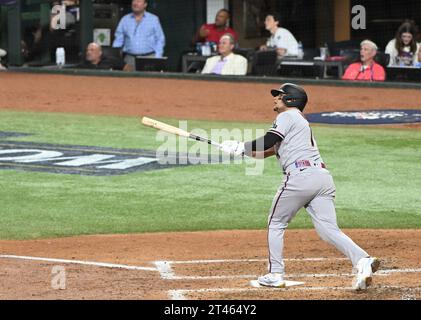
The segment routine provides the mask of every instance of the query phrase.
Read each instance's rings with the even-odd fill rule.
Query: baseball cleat
[[[366,288],[372,284],[372,278],[373,274],[379,269],[380,263],[380,259],[373,257],[369,257],[367,258],[363,258],[358,261],[357,266],[357,274],[354,280],[353,285],[354,289],[358,291],[368,289]]]
[[[269,273],[265,275],[258,278],[258,283],[263,286],[274,287],[281,288],[285,288],[286,284],[283,278],[283,274],[279,273]]]

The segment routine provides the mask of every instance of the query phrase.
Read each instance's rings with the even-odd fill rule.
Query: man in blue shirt
[[[165,44],[165,37],[158,17],[146,11],[146,8],[148,4],[147,0],[132,0],[132,13],[125,15],[120,21],[115,33],[115,39],[113,43],[113,48],[122,48],[125,62],[133,66],[135,65],[135,56],[141,56],[162,57]]]

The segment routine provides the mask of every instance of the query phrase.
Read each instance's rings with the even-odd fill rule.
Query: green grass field
[[[276,159],[265,159],[263,175],[245,175],[247,164],[234,164],[202,165],[134,173],[118,176],[85,176],[9,170],[0,170],[0,239],[26,239],[88,234],[129,233],[167,231],[231,229],[256,229],[265,228],[269,207],[282,178]],[[312,126],[323,157],[333,175],[337,189],[336,201],[339,225],[343,228],[421,228],[421,130],[385,129],[368,127],[332,126]],[[93,116],[67,114],[0,111],[0,131],[26,132],[34,135],[10,139],[23,141],[123,148],[155,149],[163,142],[156,142],[156,130],[141,126],[138,119],[130,117]],[[189,128],[202,128],[206,130],[225,128],[267,129],[270,124],[188,121]],[[312,228],[308,215],[303,210],[293,221],[291,228]],[[178,121],[163,119],[177,125]]]

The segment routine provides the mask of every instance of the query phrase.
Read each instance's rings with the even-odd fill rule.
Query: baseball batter
[[[222,142],[222,150],[236,155],[245,155],[257,158],[265,158],[275,154],[284,173],[284,180],[274,198],[268,217],[268,235],[269,257],[268,269],[269,273],[258,278],[258,282],[263,286],[276,287],[285,287],[283,258],[284,234],[288,225],[300,208],[304,207],[310,215],[316,231],[321,238],[334,246],[341,252],[348,257],[357,270],[357,274],[353,282],[353,287],[357,290],[364,290],[371,284],[373,273],[379,268],[380,262],[377,258],[371,257],[338,228],[334,203],[335,187],[332,177],[323,161],[318,149],[316,141],[308,122],[302,114],[308,100],[307,94],[303,88],[294,84],[286,83],[279,88],[271,91],[274,101],[274,111],[278,113],[272,127],[265,136],[250,142],[226,141]]]

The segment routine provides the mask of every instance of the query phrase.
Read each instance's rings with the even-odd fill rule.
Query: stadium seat
[[[374,59],[376,62],[385,68],[389,65],[390,57],[390,55],[385,53],[382,51],[377,51],[377,54]]]
[[[327,44],[328,46],[330,56],[337,56],[341,55],[341,51],[351,51],[356,49],[359,50],[361,40],[346,40],[348,41],[331,42]]]
[[[303,51],[304,51],[304,55],[303,60],[313,60],[313,58],[320,55],[320,51],[319,49],[311,48],[304,48]]]
[[[104,46],[102,48],[103,56],[109,59],[120,59],[122,58],[121,54],[121,50],[120,48],[116,48]]]
[[[276,51],[272,50],[266,51],[256,51],[253,57],[252,66],[252,72],[251,70],[252,75],[263,76],[275,76],[277,73],[277,55]]]
[[[253,57],[254,53],[255,55],[255,50],[251,48],[236,48],[232,51],[236,54],[242,55],[244,57],[249,61],[251,61]]]
[[[232,51],[236,54],[237,54],[241,55],[247,59],[248,63],[248,69],[247,74],[251,74],[252,73],[252,69],[253,61],[255,53],[255,49],[251,48],[236,48]]]

